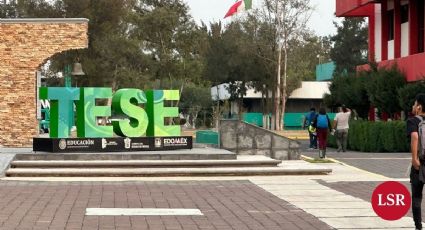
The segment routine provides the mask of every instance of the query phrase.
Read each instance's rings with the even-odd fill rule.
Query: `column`
[[[418,6],[417,0],[409,0],[409,55],[410,55],[418,53],[418,14],[417,10]]]
[[[368,48],[369,52],[368,57],[369,55],[369,61],[373,62],[376,61],[375,52],[375,14],[375,9],[372,14],[368,17],[369,27],[368,31],[369,35],[369,46]]]

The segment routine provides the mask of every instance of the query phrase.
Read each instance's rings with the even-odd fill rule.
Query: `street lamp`
[[[69,88],[72,87],[72,83],[71,78],[73,76],[78,76],[85,75],[85,73],[83,72],[81,63],[77,62],[73,64],[72,72],[71,69],[71,65],[66,65],[64,71],[64,75],[65,87]],[[70,113],[69,127],[70,133],[71,131],[71,130],[74,125],[74,105],[73,101],[70,101],[68,106],[72,109],[69,109]]]

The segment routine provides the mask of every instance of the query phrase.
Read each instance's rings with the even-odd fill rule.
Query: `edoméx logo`
[[[393,181],[389,181],[381,184],[376,187],[372,195],[371,201],[373,209],[378,216],[385,220],[391,221],[400,219],[406,215],[410,208],[411,203],[411,199],[410,194],[407,188],[402,184],[398,182]]]

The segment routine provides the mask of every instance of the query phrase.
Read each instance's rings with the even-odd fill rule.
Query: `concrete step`
[[[193,168],[187,167],[189,168],[49,168],[45,169],[41,168],[11,168],[6,171],[6,176],[11,177],[148,177],[171,176],[238,176],[261,175],[300,175],[323,174],[327,174],[331,172],[331,169],[317,168],[308,168],[303,169],[279,167],[226,167],[204,168]]]
[[[20,153],[15,156],[15,160],[30,160],[28,161],[37,160],[59,160],[57,161],[68,160],[84,161],[91,160],[161,160],[232,160],[236,159],[237,154],[223,149],[207,148],[194,148],[190,150],[155,151],[127,152],[96,153],[45,153],[41,152],[33,153]]]
[[[88,161],[76,160],[18,160],[12,161],[10,167],[13,168],[184,168],[226,167],[271,167],[276,166],[282,162],[282,161],[264,157],[265,158],[260,158],[244,158],[236,160],[86,160]]]

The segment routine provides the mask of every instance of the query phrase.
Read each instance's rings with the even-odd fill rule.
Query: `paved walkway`
[[[348,165],[356,167],[370,172],[380,174],[392,178],[409,178],[408,171],[411,163],[410,153],[369,153],[352,151],[342,152],[336,152],[336,149],[332,148],[327,148],[327,157],[335,159]],[[308,150],[307,148],[308,146],[307,141],[301,141],[303,151],[303,155],[314,158],[318,158],[318,150]]]
[[[384,221],[375,215],[370,204],[370,197],[375,187],[383,181],[397,180],[409,187],[405,172],[410,161],[407,154],[370,154],[353,152],[337,153],[329,151],[329,156],[337,158],[342,163],[318,164],[319,166],[332,168],[334,172],[330,175],[231,177],[177,177],[155,178],[0,178],[0,229],[230,229],[378,229],[413,229],[413,222],[410,214],[398,221]],[[87,208],[160,208],[199,209],[203,216],[96,216],[86,215]],[[282,162],[293,167],[302,162]],[[303,151],[304,155],[314,156],[314,151]]]
[[[31,229],[23,227],[35,226],[39,229],[63,229],[96,229],[130,229],[383,229],[411,229],[414,224],[410,216],[397,221],[384,221],[375,215],[368,200],[347,190],[341,190],[340,182],[349,184],[351,189],[360,183],[377,183],[388,180],[389,178],[337,163],[320,165],[333,168],[333,174],[325,176],[272,176],[240,177],[211,177],[143,178],[118,178],[19,178],[22,182],[12,181],[4,177],[0,187],[0,196],[6,197],[0,207],[0,220],[5,230],[12,226],[21,229]],[[182,208],[199,209],[205,216],[158,216],[154,217],[138,216],[123,217],[115,216],[85,216],[85,208],[100,208],[98,207],[141,208]],[[361,190],[366,194],[373,192],[373,184]],[[38,183],[37,180],[46,180]],[[56,180],[66,180],[61,182]]]
[[[265,191],[249,181],[243,180],[232,180],[230,181],[208,181],[150,182],[20,182],[3,181],[0,186],[0,229],[159,229],[294,229],[333,229],[315,217]],[[87,208],[143,208],[170,208],[199,209],[204,216],[91,216],[85,215]]]

